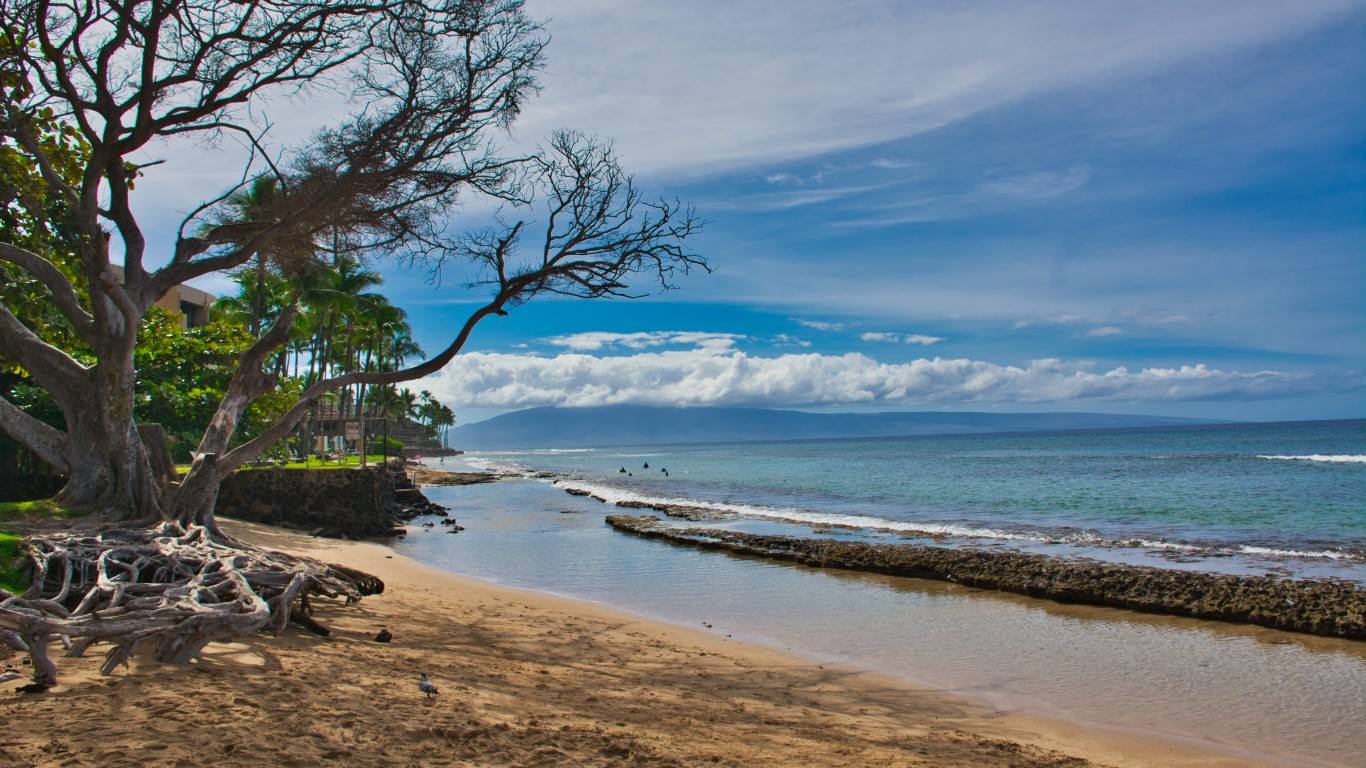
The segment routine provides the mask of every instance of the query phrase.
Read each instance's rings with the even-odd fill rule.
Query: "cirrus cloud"
[[[459,356],[439,374],[424,381],[424,386],[457,408],[516,409],[541,406],[658,405],[798,407],[838,405],[956,405],[1100,401],[1163,402],[1272,399],[1329,391],[1354,391],[1366,388],[1362,375],[1330,375],[1271,371],[1243,372],[1213,369],[1202,364],[1168,368],[1092,370],[1087,364],[1053,359],[1036,360],[1017,366],[966,359],[919,359],[908,363],[886,364],[864,355],[787,354],[775,357],[757,357],[729,349],[702,348],[611,357],[567,353],[551,357],[475,352]]]
[[[903,334],[883,332],[870,332],[861,334],[860,339],[869,342],[881,342],[911,344],[919,344],[923,346],[928,346],[944,340],[945,338],[920,334]]]

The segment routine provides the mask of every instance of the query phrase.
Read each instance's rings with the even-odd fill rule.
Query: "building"
[[[186,285],[176,285],[153,305],[180,315],[183,328],[195,328],[207,324],[211,318],[211,307],[217,297],[199,289]],[[122,265],[112,265],[116,278],[122,283],[124,279],[124,273]]]

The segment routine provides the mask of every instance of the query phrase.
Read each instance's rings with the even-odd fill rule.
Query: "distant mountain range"
[[[452,432],[451,447],[458,449],[487,449],[562,448],[654,444],[787,440],[856,437],[878,437],[1031,431],[1044,431],[1200,425],[1218,421],[1152,416],[1085,413],[890,412],[859,414],[830,414],[751,408],[678,408],[635,406],[607,406],[586,408],[534,408],[506,414],[481,422],[460,426]]]

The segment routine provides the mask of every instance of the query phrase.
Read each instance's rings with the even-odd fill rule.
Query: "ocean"
[[[1260,628],[1074,606],[918,580],[834,572],[672,546],[615,533],[602,522],[606,514],[638,514],[564,491],[579,488],[609,502],[632,500],[706,508],[715,516],[696,524],[748,531],[1023,550],[1060,556],[1224,572],[1336,578],[1366,584],[1366,420],[1071,432],[651,446],[533,451],[482,451],[444,461],[447,469],[492,469],[515,476],[493,485],[427,489],[467,530],[452,537],[416,521],[398,551],[457,573],[607,604],[673,622],[876,669],[975,698],[1000,708],[1201,740],[1308,765],[1353,765],[1366,747],[1366,643],[1301,636]]]

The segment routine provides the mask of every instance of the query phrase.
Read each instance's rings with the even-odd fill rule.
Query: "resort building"
[[[176,285],[153,305],[180,314],[183,328],[194,328],[207,324],[210,320],[210,309],[217,297],[199,289],[186,285]],[[122,283],[124,279],[124,273],[122,265],[112,265],[116,278]]]

